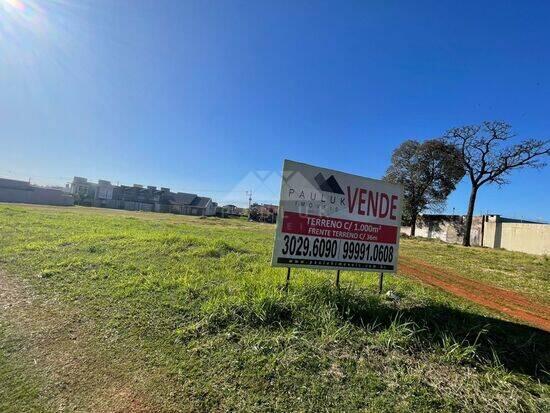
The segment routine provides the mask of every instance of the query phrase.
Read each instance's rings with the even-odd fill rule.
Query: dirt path
[[[451,271],[433,266],[423,261],[405,256],[401,256],[399,263],[401,273],[419,280],[427,284],[443,289],[461,297],[491,309],[499,311],[509,316],[546,331],[550,332],[550,307],[536,303],[530,298],[518,293],[491,286],[459,275]]]
[[[35,294],[30,286],[0,270],[0,325],[4,330],[6,341],[0,340],[0,347],[6,351],[7,363],[15,368],[7,373],[22,381],[31,376],[40,387],[36,403],[43,411],[79,411],[144,413],[154,411],[139,385],[139,379],[124,373],[126,366],[118,359],[106,359],[99,351],[104,344],[95,337],[97,329],[93,322],[53,299],[45,300]],[[17,395],[17,387],[7,394],[14,400],[0,400],[0,404],[16,405]]]

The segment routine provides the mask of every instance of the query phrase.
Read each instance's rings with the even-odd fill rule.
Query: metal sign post
[[[289,266],[287,269],[286,283],[285,286],[285,291],[288,291],[290,279],[291,269]]]
[[[381,272],[379,274],[379,287],[378,294],[382,294],[383,286],[383,280],[384,274],[385,273]]]
[[[336,287],[339,288],[340,288],[340,270],[337,270],[336,275]]]

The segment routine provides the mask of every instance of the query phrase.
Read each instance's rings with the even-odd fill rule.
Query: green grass
[[[334,287],[334,271],[293,270],[289,293],[282,290],[286,270],[269,267],[274,227],[245,221],[77,208],[31,207],[0,205],[0,270],[5,283],[0,324],[0,412],[41,411],[402,411],[547,411],[550,407],[550,339],[547,333],[502,318],[475,305],[400,276],[386,276],[385,288],[395,290],[402,300],[393,303],[377,295],[375,274],[343,272],[340,291]],[[471,254],[455,246],[403,239],[401,251],[470,276],[531,294],[548,303],[548,263],[544,259],[501,251],[472,250]],[[513,276],[498,275],[489,280],[482,268],[506,268]],[[523,285],[510,280],[524,278]]]

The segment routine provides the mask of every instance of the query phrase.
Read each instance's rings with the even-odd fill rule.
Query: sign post
[[[382,272],[380,272],[379,277],[379,285],[378,294],[382,294],[383,288],[383,281],[384,273]]]
[[[279,209],[272,261],[272,267],[294,267],[338,270],[336,284],[339,285],[339,270],[368,271],[386,273],[397,273],[397,265],[403,196],[403,186],[291,161],[285,160],[284,164]]]
[[[288,267],[287,272],[285,288],[285,291],[288,291],[290,280],[291,269],[292,268]]]

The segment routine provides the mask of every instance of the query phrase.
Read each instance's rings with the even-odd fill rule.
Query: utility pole
[[[248,191],[246,191],[246,195],[248,196],[248,206],[249,204],[248,211],[248,218],[250,221],[250,213],[252,197],[252,190]]]

